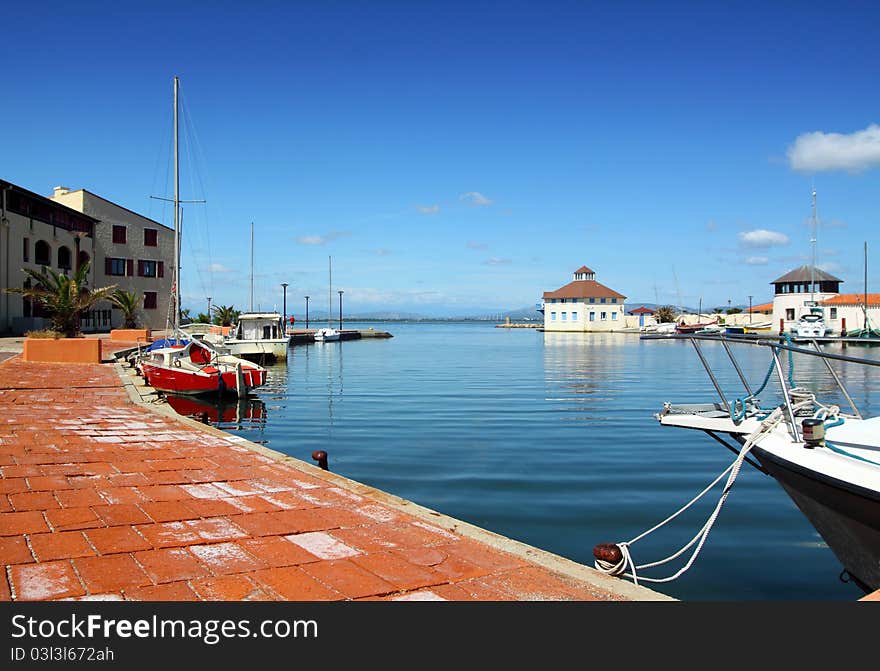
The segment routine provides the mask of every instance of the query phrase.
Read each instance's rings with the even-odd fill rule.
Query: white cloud
[[[824,271],[834,274],[843,274],[845,269],[841,264],[834,262],[828,262],[818,263],[817,267]]]
[[[512,262],[510,259],[504,258],[494,257],[490,257],[484,264],[492,266],[505,265],[509,264]]]
[[[296,242],[303,245],[322,245],[342,237],[346,237],[352,234],[348,231],[333,231],[323,235],[310,235],[297,237]]]
[[[374,253],[379,256],[386,256],[391,254],[391,251],[383,248],[378,249],[374,250]]]
[[[757,229],[751,231],[741,232],[738,234],[741,244],[747,247],[762,248],[776,246],[788,245],[789,239],[785,234],[763,229]]]
[[[418,206],[419,212],[423,214],[430,215],[436,214],[440,212],[440,206],[437,204],[427,206]]]
[[[468,203],[473,206],[488,206],[494,202],[478,192],[468,192],[460,196],[460,200]]]
[[[219,263],[212,263],[209,267],[209,272],[220,273],[226,273],[233,272],[232,269],[228,268],[223,265]]]
[[[871,123],[867,128],[850,134],[815,132],[799,135],[788,149],[787,154],[791,169],[798,171],[818,171],[845,170],[851,172],[859,172],[874,166],[880,166],[880,126]]]
[[[473,241],[469,241],[466,245],[468,249],[483,251],[488,250],[488,244],[484,243],[481,243]]]
[[[762,256],[751,256],[745,259],[745,264],[754,266],[761,265],[767,265],[769,261],[768,257]]]

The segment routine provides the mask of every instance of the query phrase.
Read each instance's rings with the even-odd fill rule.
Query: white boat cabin
[[[244,313],[240,315],[235,329],[229,337],[234,340],[274,340],[286,338],[281,315],[274,312],[272,313]]]

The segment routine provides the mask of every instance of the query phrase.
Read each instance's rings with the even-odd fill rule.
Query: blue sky
[[[0,60],[4,65],[2,178],[48,196],[55,185],[87,189],[170,226],[172,208],[151,196],[170,197],[171,79],[179,75],[184,112],[181,198],[208,201],[184,206],[183,304],[203,310],[207,300],[247,308],[250,294],[250,223],[255,227],[255,303],[281,310],[281,282],[288,282],[288,312],[302,313],[307,293],[314,311],[326,310],[328,256],[333,258],[333,301],[342,288],[346,313],[388,310],[452,316],[523,307],[570,280],[572,271],[584,263],[596,271],[598,280],[637,301],[710,306],[767,301],[774,278],[810,259],[811,189],[818,191],[818,264],[845,280],[844,289],[862,291],[864,242],[869,246],[869,290],[880,291],[877,236],[880,202],[880,91],[878,84],[880,6],[870,2],[679,3],[671,2],[376,2],[149,3],[148,7],[99,2],[16,4],[6,6]]]

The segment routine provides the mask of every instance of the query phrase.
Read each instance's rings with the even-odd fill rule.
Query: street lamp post
[[[287,326],[286,303],[286,297],[287,287],[290,286],[286,282],[281,284],[283,291],[283,327],[286,331]]]
[[[212,297],[208,296],[207,299],[207,313],[209,320],[209,324],[211,321],[211,303]]]
[[[305,297],[305,328],[308,329],[309,327],[309,298],[310,298],[307,294]]]
[[[749,295],[749,323],[753,322],[752,321],[752,295]]]
[[[339,330],[342,331],[343,320],[342,303],[343,290],[338,290],[339,298]]]

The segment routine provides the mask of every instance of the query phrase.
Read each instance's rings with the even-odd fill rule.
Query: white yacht
[[[224,341],[224,345],[232,355],[256,361],[271,361],[286,360],[291,337],[286,335],[282,316],[276,312],[247,312],[240,315],[234,329]]]

